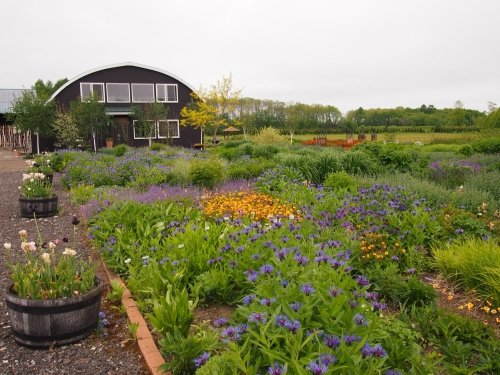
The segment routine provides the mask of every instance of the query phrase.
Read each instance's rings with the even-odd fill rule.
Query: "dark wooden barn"
[[[132,116],[132,106],[146,103],[157,102],[163,103],[168,111],[168,119],[157,122],[152,138],[154,142],[167,143],[187,147],[191,147],[202,142],[202,130],[189,126],[180,126],[180,110],[191,101],[191,94],[194,90],[191,86],[179,78],[163,70],[134,63],[121,63],[94,69],[81,74],[69,81],[52,95],[51,100],[55,100],[60,110],[69,110],[71,101],[82,100],[91,95],[97,95],[104,106],[107,114],[111,117],[112,125],[97,135],[97,147],[104,147],[106,138],[111,138],[114,145],[121,144],[127,144],[131,146],[147,146],[150,138],[141,133],[140,128],[135,126],[135,122]]]

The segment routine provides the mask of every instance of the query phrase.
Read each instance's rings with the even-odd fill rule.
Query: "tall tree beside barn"
[[[47,98],[40,97],[33,91],[26,91],[17,99],[14,102],[11,113],[7,114],[11,122],[20,130],[24,132],[29,131],[37,135],[37,154],[40,154],[40,147],[39,136],[51,136],[53,133],[52,124],[55,118],[56,112],[56,107],[54,102],[45,100]]]
[[[197,94],[192,93],[193,101],[181,110],[181,126],[191,125],[195,127],[210,131],[215,140],[217,136],[217,132],[219,128],[231,125],[237,125],[238,118],[237,113],[237,108],[242,90],[233,88],[232,76],[225,76],[208,90],[200,89]]]
[[[153,103],[147,103],[142,106],[132,106],[132,116],[136,121],[137,127],[141,129],[141,133],[146,135],[146,138],[148,138],[150,148],[152,144],[152,139],[158,123],[163,120],[166,121],[168,117],[168,109],[161,103],[155,102]]]
[[[96,134],[107,128],[110,120],[108,115],[106,114],[104,106],[96,96],[91,96],[82,101],[78,100],[71,102],[70,109],[70,114],[80,133],[83,137],[87,139],[90,137],[94,152],[97,152],[96,138]]]

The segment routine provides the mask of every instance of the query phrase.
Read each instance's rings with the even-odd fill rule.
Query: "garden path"
[[[140,375],[149,373],[135,342],[131,341],[125,318],[109,307],[103,297],[103,309],[110,324],[102,332],[96,333],[78,343],[46,350],[33,350],[22,347],[15,343],[11,335],[9,319],[4,300],[4,292],[10,283],[7,266],[7,255],[3,247],[3,242],[11,242],[13,251],[20,249],[19,230],[26,229],[31,239],[36,240],[36,228],[34,219],[24,219],[20,217],[18,203],[18,185],[20,185],[22,172],[26,170],[26,161],[9,151],[0,149],[0,240],[2,245],[0,252],[0,374],[5,375],[29,374],[38,375],[49,374]],[[68,192],[63,190],[57,174],[53,182],[59,198],[60,211],[58,216],[37,220],[42,235],[46,240],[60,239],[72,236],[73,229],[70,221],[77,210],[70,204]],[[92,252],[84,240],[83,228],[78,228],[77,249],[82,256],[91,256]]]

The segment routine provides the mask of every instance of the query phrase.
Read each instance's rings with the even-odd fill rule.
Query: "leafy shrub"
[[[414,275],[402,275],[399,270],[396,264],[391,264],[386,267],[382,267],[379,265],[369,268],[365,272],[368,276],[370,280],[373,280],[375,290],[379,291],[382,296],[389,302],[396,306],[400,305],[408,307],[415,306],[422,306],[434,305],[437,297],[436,293],[432,286],[426,284],[419,279]]]
[[[500,280],[497,275],[500,275],[500,247],[495,240],[484,241],[479,239],[468,239],[464,241],[452,244],[445,247],[435,249],[433,253],[437,266],[444,275],[452,281],[463,287],[470,289],[475,289],[483,298],[492,299],[495,306],[500,306]]]
[[[52,169],[56,172],[62,172],[64,168],[66,163],[62,154],[57,152],[50,155],[50,164]]]
[[[336,172],[328,174],[324,182],[324,186],[334,189],[345,189],[346,191],[353,192],[358,188],[358,183],[356,179],[345,172]]]
[[[496,170],[495,171],[479,173],[477,176],[470,176],[464,183],[466,190],[471,189],[488,193],[494,201],[500,202],[500,171]]]
[[[276,129],[271,127],[267,127],[260,130],[260,132],[252,137],[253,141],[257,144],[264,144],[273,145],[286,144],[287,142],[287,138],[280,134],[280,132]]]
[[[210,159],[208,160],[197,160],[193,162],[190,166],[188,174],[189,174],[190,180],[194,186],[212,189],[217,185],[223,182],[224,178],[224,167],[220,161],[216,159]]]
[[[170,169],[157,165],[159,166],[145,167],[141,167],[136,173],[134,180],[127,184],[132,187],[136,188],[141,191],[145,191],[149,186],[156,185],[160,185],[168,181],[169,181],[169,175]]]
[[[124,156],[126,152],[130,149],[129,146],[125,145],[126,144],[122,144],[112,148],[113,154],[118,157]]]
[[[275,166],[275,162],[260,158],[258,159],[240,160],[234,163],[230,164],[227,173],[230,179],[234,180],[241,179],[250,179],[255,178],[262,174],[264,170],[269,169]]]
[[[298,171],[302,174],[302,179],[309,181],[315,184],[322,184],[329,173],[341,171],[342,167],[340,161],[336,154],[332,153],[321,153],[313,156],[309,155],[291,155],[283,160],[282,164],[287,167],[292,168]]]
[[[467,178],[477,173],[481,168],[479,164],[463,161],[458,161],[454,161],[438,162],[437,161],[430,164],[429,169],[429,179],[448,188],[452,189],[464,184]]]
[[[160,151],[166,148],[166,145],[162,143],[157,142],[153,142],[150,147],[150,150],[155,151]]]
[[[378,174],[380,171],[380,167],[376,161],[367,153],[362,151],[353,150],[345,153],[341,159],[342,169],[348,173],[348,174],[366,176],[372,176]]]
[[[95,190],[94,186],[90,185],[77,185],[79,186],[72,187],[70,190],[71,203],[77,205],[81,205],[85,204],[93,198],[95,198]]]
[[[500,137],[489,137],[487,138],[483,138],[472,143],[471,145],[473,149],[477,152],[481,153],[494,154],[499,154],[500,152]]]

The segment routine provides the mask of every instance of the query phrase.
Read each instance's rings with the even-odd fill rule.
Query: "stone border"
[[[103,260],[102,262],[104,269],[110,282],[113,280],[118,282],[124,289],[121,302],[125,308],[129,321],[138,324],[137,337],[137,342],[140,350],[143,356],[144,360],[152,375],[172,375],[168,372],[163,372],[158,368],[166,362],[156,346],[150,331],[131,294],[127,287],[118,275],[108,269]]]

